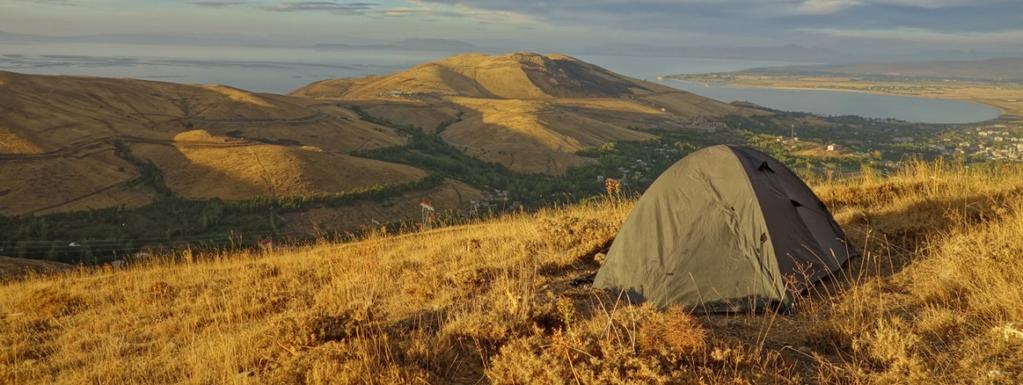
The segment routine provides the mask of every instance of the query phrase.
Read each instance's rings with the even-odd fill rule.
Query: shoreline
[[[892,93],[880,91],[857,89],[829,87],[789,86],[776,86],[738,81],[725,81],[705,82],[675,78],[665,75],[664,80],[678,81],[709,85],[712,83],[718,83],[736,87],[783,90],[802,91],[821,91],[844,92],[874,95],[911,97],[930,99],[969,102],[978,104],[994,108],[999,111],[999,116],[993,120],[1017,117],[1016,115],[1009,114],[1007,110],[1000,106],[972,98],[964,98],[945,95],[929,95],[907,94]]]

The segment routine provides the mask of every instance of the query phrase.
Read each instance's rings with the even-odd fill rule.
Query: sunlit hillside
[[[427,174],[413,167],[351,156],[353,151],[401,145],[408,141],[394,129],[361,120],[354,112],[345,109],[317,110],[305,106],[305,100],[270,94],[259,94],[220,85],[188,85],[128,79],[28,75],[0,72],[0,168],[0,215],[40,214],[124,206],[143,206],[157,199],[161,192],[138,181],[147,162],[165,175],[166,192],[189,198],[218,198],[229,201],[266,197],[314,196],[354,191],[380,185],[396,185],[421,180]]]
[[[333,79],[316,82],[295,91],[290,95],[328,101],[358,102],[368,114],[402,125],[438,134],[446,141],[468,154],[484,160],[502,164],[515,171],[552,174],[562,174],[569,168],[587,162],[576,152],[612,141],[633,141],[655,138],[650,134],[635,129],[657,127],[683,130],[692,128],[693,123],[719,119],[729,115],[751,115],[768,114],[762,110],[735,106],[652,82],[630,78],[565,55],[518,52],[501,55],[464,54],[417,66],[395,74],[349,79]]]
[[[598,269],[601,253],[629,211],[632,199],[613,197],[569,207],[513,215],[469,225],[401,235],[373,234],[358,242],[342,244],[324,241],[317,245],[266,253],[186,254],[119,268],[96,268],[55,276],[30,278],[0,286],[0,383],[265,384],[430,383],[479,384],[703,383],[722,384],[1015,384],[1023,382],[1023,206],[1023,167],[915,164],[888,178],[867,173],[854,180],[819,180],[811,183],[864,254],[798,300],[793,314],[689,315],[678,308],[660,312],[572,282]]]

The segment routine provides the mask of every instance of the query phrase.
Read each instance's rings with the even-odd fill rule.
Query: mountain
[[[470,43],[455,40],[428,38],[410,38],[391,43],[359,45],[353,44],[329,44],[327,43],[314,45],[313,48],[324,50],[393,50],[400,51],[443,52],[454,53],[478,50],[479,48]]]
[[[756,69],[742,72],[765,73],[773,74],[784,73],[846,75],[851,75],[905,78],[931,78],[967,80],[1002,81],[1023,81],[1023,58],[996,58],[983,60],[933,61],[892,62],[876,62],[838,65],[817,65],[776,67]]]
[[[634,128],[682,127],[701,121],[736,114],[756,114],[764,112],[723,103],[658,84],[627,77],[565,55],[519,52],[502,55],[464,54],[421,65],[394,74],[350,79],[333,79],[316,82],[292,92],[290,96],[360,103],[368,114],[440,135],[446,141],[474,157],[502,164],[516,171],[557,175],[587,162],[575,152],[616,140],[645,140],[655,136]]]
[[[406,184],[425,178],[428,173],[413,167],[353,156],[353,151],[401,145],[407,140],[391,128],[364,121],[348,109],[313,109],[307,100],[278,95],[253,93],[220,85],[187,85],[126,79],[25,75],[0,71],[0,181],[0,215],[33,214],[120,206],[137,207],[153,202],[161,193],[160,186],[139,183],[150,172],[158,172],[168,192],[189,199],[245,200],[260,197],[286,197],[328,195],[386,185]]]
[[[636,144],[623,144],[631,153],[610,154],[609,142],[652,140],[670,133],[700,141],[708,125],[719,127],[726,116],[772,114],[754,107],[727,104],[649,82],[633,79],[567,56],[515,53],[503,55],[461,54],[390,75],[317,82],[287,95],[256,93],[221,85],[192,85],[128,79],[0,73],[0,191],[0,251],[11,256],[93,263],[144,250],[199,244],[216,247],[250,245],[267,238],[308,238],[314,234],[341,234],[421,219],[424,199],[436,210],[436,221],[457,221],[472,213],[499,212],[516,207],[534,207],[598,194],[601,176],[630,174],[638,185],[655,166],[621,160],[639,150]],[[663,162],[684,150],[672,147],[645,156],[648,162]]]

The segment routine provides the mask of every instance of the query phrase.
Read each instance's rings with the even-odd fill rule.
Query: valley
[[[853,117],[826,117],[772,110],[747,103],[724,103],[652,82],[637,80],[564,55],[543,55],[523,52],[500,55],[462,54],[389,75],[319,81],[285,95],[255,93],[218,85],[188,85],[134,80],[0,73],[2,120],[0,124],[0,177],[9,182],[0,189],[0,233],[11,235],[0,241],[0,255],[92,264],[120,260],[162,249],[253,247],[265,239],[287,244],[310,242],[317,238],[349,237],[379,228],[408,229],[424,225],[418,202],[426,198],[438,210],[425,226],[451,225],[508,212],[583,201],[603,193],[605,179],[618,180],[629,194],[642,191],[671,163],[692,151],[712,144],[741,143],[756,146],[779,158],[806,177],[840,178],[866,171],[888,173],[908,159],[970,154],[970,161],[984,161],[957,138],[982,129]]]

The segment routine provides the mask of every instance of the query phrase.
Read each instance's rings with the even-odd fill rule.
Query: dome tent
[[[764,309],[769,306],[789,306],[793,295],[838,269],[854,253],[847,244],[845,236],[824,205],[800,178],[778,161],[763,153],[747,147],[719,145],[696,151],[668,168],[644,193],[622,226],[594,280],[594,287],[622,291],[633,302],[651,302],[661,308],[676,304],[703,312],[731,312]]]

